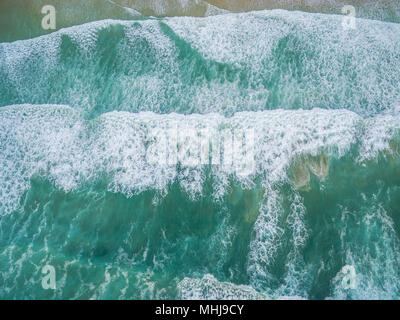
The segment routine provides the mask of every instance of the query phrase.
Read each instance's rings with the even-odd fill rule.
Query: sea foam
[[[60,30],[52,34],[28,40],[0,44],[0,105],[28,103],[39,104],[66,104],[88,113],[90,117],[115,110],[132,112],[149,111],[160,113],[176,112],[185,114],[217,112],[228,116],[241,111],[258,111],[281,108],[288,109],[310,109],[318,107],[328,109],[347,109],[364,116],[374,115],[397,106],[400,100],[399,82],[400,50],[400,28],[398,24],[358,19],[356,30],[344,30],[341,25],[342,16],[273,10],[249,13],[220,15],[204,18],[180,17],[134,21],[106,20]]]
[[[2,165],[1,179],[2,197],[2,213],[9,213],[17,208],[18,200],[29,187],[29,179],[36,174],[43,175],[55,183],[58,187],[67,191],[74,190],[84,183],[94,181],[105,174],[110,191],[123,193],[129,196],[147,189],[165,190],[170,183],[177,180],[185,190],[194,196],[201,193],[206,168],[210,168],[217,178],[214,186],[216,199],[224,192],[230,176],[243,185],[250,185],[255,178],[260,176],[265,186],[290,178],[296,186],[302,177],[288,171],[294,162],[302,161],[313,172],[322,178],[326,177],[330,157],[342,157],[354,143],[360,145],[359,161],[372,158],[384,150],[391,150],[391,139],[395,139],[399,125],[397,116],[378,117],[364,120],[354,113],[344,110],[325,110],[319,109],[290,111],[280,110],[238,113],[229,118],[216,114],[202,115],[182,115],[178,114],[160,115],[148,112],[136,114],[124,112],[112,112],[87,121],[82,114],[67,106],[16,105],[0,108],[2,151],[1,157]],[[244,175],[237,174],[236,168],[231,166],[225,167],[223,163],[191,165],[185,166],[184,162],[149,162],[147,157],[152,130],[161,130],[166,132],[172,128],[183,130],[191,128],[198,132],[204,129],[212,129],[216,135],[222,135],[227,129],[231,131],[252,128],[254,132],[254,170]],[[193,152],[200,152],[200,146],[191,146]],[[199,141],[189,139],[186,143],[193,144]]]

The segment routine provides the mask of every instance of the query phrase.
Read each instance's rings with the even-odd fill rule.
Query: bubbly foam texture
[[[332,280],[333,294],[331,298],[336,299],[356,299],[354,300],[392,299],[396,296],[400,289],[397,279],[397,275],[399,272],[400,255],[399,254],[400,246],[393,222],[385,210],[374,198],[370,199],[365,198],[361,208],[360,216],[362,217],[356,228],[349,217],[351,214],[347,208],[343,208],[342,218],[345,223],[341,236],[343,240],[343,249],[345,253],[345,264],[354,270],[352,273],[340,272]],[[348,239],[355,236],[359,236],[361,233],[368,245],[349,245]],[[379,234],[380,241],[371,240],[377,234]],[[350,289],[346,284],[351,285]],[[353,228],[348,227],[347,224],[353,227]],[[385,261],[384,265],[381,261]]]
[[[227,282],[220,282],[211,275],[205,275],[202,279],[188,278],[183,279],[178,285],[179,299],[188,300],[266,300],[270,299],[267,294],[259,293],[250,286],[241,285],[237,285]]]
[[[369,159],[373,158],[377,153],[387,150],[392,154],[396,154],[396,150],[391,149],[391,142],[394,137],[398,137],[399,133],[399,119],[398,115],[392,115],[384,114],[365,120],[365,132],[366,132],[361,149],[360,156],[360,160]]]
[[[121,192],[129,196],[147,189],[165,190],[171,182],[178,181],[186,191],[194,196],[201,192],[207,166],[204,162],[196,165],[181,163],[160,163],[148,161],[150,134],[156,130],[163,132],[176,128],[180,131],[191,129],[197,133],[204,129],[210,130],[218,136],[222,136],[227,128],[232,132],[237,129],[254,129],[254,170],[243,175],[239,174],[234,166],[224,166],[222,161],[212,167],[212,174],[218,177],[215,189],[217,195],[224,194],[228,177],[233,176],[241,185],[249,184],[256,176],[261,176],[265,187],[287,178],[287,170],[292,162],[297,158],[304,155],[315,156],[322,154],[326,157],[340,157],[348,151],[352,144],[361,139],[362,150],[368,150],[363,156],[373,157],[372,151],[378,152],[382,150],[381,136],[376,136],[376,132],[387,129],[387,121],[364,120],[352,112],[343,110],[331,111],[319,109],[307,111],[300,110],[294,111],[277,110],[253,113],[245,112],[236,114],[230,119],[217,114],[201,115],[181,115],[177,114],[159,115],[147,112],[136,114],[121,112],[112,112],[91,120],[86,120],[77,112],[67,106],[50,106],[19,105],[6,107],[0,110],[1,119],[2,163],[2,213],[9,213],[16,209],[18,200],[29,186],[29,179],[36,174],[43,175],[51,180],[59,187],[67,191],[75,189],[83,183],[95,180],[105,175],[108,182],[108,188],[115,192]],[[186,140],[190,150],[197,151],[197,140]],[[399,125],[397,116],[392,122],[393,126]],[[363,124],[368,124],[369,130],[361,130]],[[375,144],[379,146],[367,148]]]
[[[271,296],[263,292],[256,291],[253,287],[246,285],[239,285],[229,282],[224,282],[218,281],[214,276],[207,274],[200,279],[196,278],[184,278],[178,285],[178,299],[187,300],[268,300],[272,299],[279,300],[301,300],[305,297],[293,295],[275,295]]]
[[[158,198],[166,195],[172,183],[178,183],[190,197],[201,197],[207,174],[211,174],[213,179],[213,194],[217,199],[227,194],[231,185],[245,189],[254,188],[256,179],[260,181],[260,187],[263,191],[257,199],[259,213],[252,213],[254,235],[250,242],[247,270],[251,287],[218,281],[208,276],[203,279],[187,278],[180,282],[178,289],[181,298],[211,299],[226,299],[307,298],[310,285],[307,281],[308,270],[302,258],[302,251],[309,236],[305,221],[306,210],[291,172],[294,165],[301,162],[319,179],[327,179],[330,160],[340,160],[351,152],[353,162],[371,161],[383,154],[394,153],[389,142],[399,136],[400,124],[397,113],[365,119],[348,110],[275,110],[260,112],[242,112],[228,118],[218,114],[194,115],[171,114],[160,115],[149,112],[135,114],[124,112],[111,112],[89,120],[71,107],[55,105],[16,105],[0,108],[0,139],[2,143],[0,157],[0,214],[18,214],[24,193],[30,188],[30,180],[39,176],[52,182],[54,186],[67,192],[79,191],[81,187],[101,184],[107,191],[122,193],[127,197],[133,196],[145,190],[159,190]],[[234,168],[220,165],[190,165],[149,162],[146,154],[153,141],[152,132],[164,131],[172,128],[184,133],[191,128],[200,133],[203,128],[212,129],[215,137],[221,137],[227,130],[254,128],[254,154],[255,170],[245,175],[239,175]],[[368,227],[371,221],[372,233],[384,234],[387,241],[377,244],[379,256],[363,269],[365,262],[360,254],[364,249],[348,247],[349,257],[346,263],[356,266],[360,286],[351,297],[361,297],[366,288],[372,288],[370,297],[390,296],[397,289],[390,285],[396,272],[397,247],[390,218],[386,217],[381,208],[374,207],[367,198],[365,208],[375,209],[363,219],[363,225]],[[283,236],[290,239],[291,245],[285,265],[286,271],[279,288],[274,291],[268,290],[271,280],[270,268],[284,245]],[[335,290],[332,295],[339,298],[349,295],[341,286],[342,277],[338,275],[331,284]],[[366,276],[370,271],[381,276],[386,285],[384,291]],[[380,259],[391,258],[390,267],[394,272],[381,272]],[[291,189],[288,209],[284,204],[284,184],[288,184]],[[103,289],[99,289],[100,296],[108,285],[107,274]],[[186,140],[190,147],[199,147],[194,141]],[[375,252],[373,248],[367,253],[373,256]]]
[[[338,299],[392,298],[398,295],[399,253],[400,249],[393,214],[398,188],[397,172],[400,150],[399,25],[358,19],[356,30],[342,30],[342,17],[277,10],[242,14],[224,14],[201,19],[188,17],[131,21],[105,20],[61,30],[38,38],[0,45],[0,196],[0,214],[4,231],[11,225],[16,239],[0,254],[15,267],[0,273],[0,279],[7,279],[6,291],[18,298],[21,293],[15,280],[23,277],[27,265],[34,265],[36,276],[40,276],[39,264],[53,260],[54,256],[48,245],[56,231],[50,202],[31,214],[28,207],[35,206],[41,179],[46,187],[73,195],[89,192],[82,202],[106,197],[77,216],[63,212],[60,223],[70,216],[75,227],[86,226],[86,220],[96,221],[97,210],[114,198],[134,205],[138,199],[163,212],[162,198],[176,193],[197,206],[196,200],[210,194],[222,209],[216,213],[222,221],[208,241],[210,252],[216,252],[217,262],[200,274],[215,273],[219,280],[208,274],[200,279],[198,270],[167,278],[164,274],[170,251],[163,249],[178,244],[161,228],[163,246],[158,253],[151,252],[154,244],[137,235],[135,216],[123,243],[134,242],[133,246],[103,245],[111,228],[106,219],[94,242],[81,250],[89,256],[87,263],[74,259],[64,265],[64,275],[52,297],[70,297],[68,290],[64,291],[67,274],[78,272],[81,285],[73,297],[105,298],[116,293],[122,280],[121,298],[164,298],[172,287],[181,299],[253,299],[308,298],[320,276],[340,269],[342,263],[355,269],[355,287],[350,290],[344,285],[345,275],[341,272],[329,278],[330,292],[323,295]],[[320,261],[306,261],[305,246],[321,239],[318,230],[309,229],[307,223],[314,220],[315,227],[322,221],[311,216],[322,210],[327,221],[338,226],[340,249],[332,247]],[[185,15],[210,15],[222,13],[202,1],[175,1],[151,8],[155,15],[166,15],[177,8]],[[237,245],[237,236],[246,241],[246,257],[226,272],[226,268]],[[61,256],[83,241],[80,232],[72,232],[72,227],[66,233]],[[103,263],[96,269],[97,258],[118,247],[118,254],[111,264]],[[35,230],[33,220],[39,224],[39,231],[28,237],[18,230],[20,219],[24,228]],[[348,183],[356,189],[355,201],[348,201]],[[86,283],[82,274],[97,273],[97,281]],[[238,139],[243,149],[225,149],[227,144]],[[316,195],[327,201],[327,209],[320,210]],[[26,251],[19,243],[22,238],[32,239]],[[159,288],[157,279],[164,277],[169,287]],[[335,240],[336,232],[328,227],[325,231]],[[122,218],[131,211],[121,206]],[[172,143],[163,149],[163,138]],[[152,259],[153,266],[143,268]],[[381,162],[387,166],[376,170]],[[187,249],[183,235],[182,248]],[[28,101],[33,104],[15,104]]]
[[[241,111],[259,111],[278,108],[293,109],[311,109],[317,107],[332,109],[345,108],[367,117],[398,105],[400,100],[399,76],[400,58],[400,25],[359,19],[356,30],[343,30],[341,16],[274,10],[251,13],[221,15],[204,18],[180,17],[132,22],[108,20],[62,30],[39,38],[0,45],[0,68],[2,88],[14,88],[1,95],[0,104],[41,103],[67,104],[77,109],[88,111],[92,117],[114,110],[131,112],[150,111],[161,113],[177,112],[186,114],[216,112],[228,115]],[[59,74],[63,74],[63,82],[58,81]],[[107,36],[114,41],[106,41]]]

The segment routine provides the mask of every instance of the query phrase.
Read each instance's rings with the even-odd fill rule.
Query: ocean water
[[[90,0],[83,5],[72,1],[53,1],[60,18],[56,32],[40,29],[42,0],[27,6],[25,1],[5,1],[1,3],[0,56],[0,299],[398,299],[400,294],[400,22],[397,3],[375,2],[376,9],[368,11],[368,2],[361,3],[355,29],[343,29],[339,1],[322,10],[319,5],[245,12],[249,7],[227,7],[224,1],[151,2]],[[44,288],[45,266],[54,267],[56,288]],[[271,0],[271,7],[282,8]]]

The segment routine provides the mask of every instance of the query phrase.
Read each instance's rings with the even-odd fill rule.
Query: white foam
[[[281,237],[289,229],[291,233],[293,246],[286,262],[287,270],[282,286],[275,292],[274,299],[283,296],[308,297],[301,291],[303,278],[293,266],[303,263],[300,253],[307,239],[307,232],[304,222],[305,209],[288,172],[293,162],[300,158],[322,155],[328,159],[342,157],[359,145],[360,154],[354,161],[364,161],[362,155],[367,151],[368,159],[378,156],[382,151],[390,149],[390,145],[381,143],[400,132],[400,122],[395,114],[365,119],[352,112],[344,110],[278,110],[259,112],[242,112],[228,118],[218,114],[194,115],[171,114],[160,115],[149,112],[134,114],[126,112],[110,112],[92,120],[85,120],[84,115],[67,106],[47,105],[16,105],[0,108],[0,168],[0,214],[17,214],[21,198],[30,187],[30,179],[39,176],[52,182],[57,188],[70,192],[100,181],[105,181],[105,188],[112,192],[122,193],[128,197],[146,190],[158,190],[160,198],[166,193],[170,184],[177,183],[192,197],[202,196],[205,178],[209,169],[208,165],[189,166],[164,163],[149,163],[146,154],[151,141],[148,134],[153,130],[163,130],[173,128],[215,129],[215,135],[220,136],[225,129],[253,128],[255,132],[254,155],[255,171],[245,175],[238,175],[234,168],[212,165],[213,184],[215,198],[224,197],[231,182],[242,188],[253,188],[255,179],[260,179],[263,192],[250,246],[248,270],[252,287],[260,291],[264,290],[270,276],[268,270],[282,244]],[[182,297],[209,298],[242,298],[258,295],[254,289],[219,283],[212,279],[199,280],[187,279],[180,284]],[[283,214],[281,183],[293,183],[290,213]],[[282,226],[281,217],[286,215],[285,230]],[[392,117],[390,130],[388,132],[388,117]],[[220,296],[224,292],[229,295]]]
[[[0,44],[0,70],[4,71],[4,85],[14,89],[17,101],[48,101],[48,93],[56,84],[49,82],[62,69],[70,88],[67,92],[62,89],[63,102],[86,111],[102,112],[94,109],[104,91],[92,84],[94,75],[96,55],[87,61],[89,67],[86,75],[74,73],[76,68],[65,69],[60,60],[60,49],[63,35],[68,35],[82,52],[95,54],[97,49],[98,31],[111,25],[122,25],[126,35],[118,46],[118,63],[109,77],[102,79],[111,93],[102,106],[108,112],[107,103],[117,110],[136,111],[200,113],[218,112],[228,115],[238,111],[253,111],[279,107],[289,109],[303,107],[346,108],[364,116],[374,115],[385,109],[391,109],[400,103],[400,75],[397,71],[400,66],[400,25],[362,19],[357,20],[357,30],[347,31],[341,28],[341,16],[274,10],[249,13],[219,15],[205,18],[177,17],[158,20],[126,21],[105,20],[60,30],[52,34],[29,40]],[[139,49],[141,41],[150,45],[143,48],[153,63],[147,67],[149,71],[137,72],[138,61],[147,56]],[[192,58],[204,64],[193,83],[187,79],[193,71]],[[79,55],[71,57],[71,63],[82,63],[83,55]],[[182,48],[174,41],[177,36],[188,47]],[[182,62],[180,55],[182,49],[189,56]],[[116,104],[111,97],[122,97]],[[227,68],[226,72],[216,71],[223,66]],[[291,55],[298,57],[298,61],[291,59]]]
[[[178,172],[178,163],[150,163],[146,157],[149,146],[149,133],[153,130],[167,130],[173,128],[192,128],[199,131],[205,128],[215,130],[216,135],[222,135],[226,128],[232,130],[250,128],[255,129],[254,144],[254,170],[243,175],[239,174],[234,166],[223,166],[223,162],[211,167],[215,180],[215,197],[224,195],[230,176],[243,185],[250,185],[254,177],[262,177],[263,187],[267,189],[275,183],[287,179],[287,170],[293,160],[300,156],[325,154],[328,160],[330,156],[341,157],[360,137],[359,127],[364,120],[352,112],[341,110],[329,111],[320,109],[291,111],[279,110],[252,113],[248,112],[238,113],[229,119],[217,114],[201,115],[181,115],[177,114],[159,115],[147,112],[136,114],[121,112],[111,112],[88,122],[79,113],[66,106],[45,106],[19,105],[6,107],[0,109],[1,125],[0,131],[3,151],[1,155],[2,168],[1,175],[2,213],[8,213],[16,209],[19,198],[29,187],[29,179],[36,174],[40,174],[54,182],[56,186],[67,191],[76,189],[81,185],[106,175],[110,191],[123,193],[129,196],[147,189],[165,190],[170,183],[177,180],[192,197],[200,194],[208,165],[190,166],[183,165]],[[371,142],[372,136],[365,135],[364,145],[376,143],[380,139],[379,135]],[[383,127],[386,123],[378,122],[375,129]]]
[[[383,151],[387,151],[389,154],[396,155],[396,151],[391,148],[390,142],[395,138],[399,139],[400,130],[400,126],[399,115],[393,114],[382,114],[384,115],[379,115],[373,118],[367,119],[365,120],[363,129],[365,130],[363,138],[359,157],[359,161],[363,161],[376,158],[376,155]]]
[[[342,249],[345,256],[344,264],[347,269],[347,273],[342,270],[331,280],[332,292],[332,296],[327,299],[349,299],[362,300],[387,299],[391,300],[397,297],[400,288],[397,276],[399,272],[400,257],[399,253],[400,245],[394,223],[392,219],[377,200],[377,195],[373,195],[372,198],[365,197],[361,205],[360,212],[353,212],[346,208],[342,208],[342,217],[344,228],[341,233],[342,242],[343,244]],[[357,214],[361,217],[356,226],[347,217]],[[356,237],[364,240],[356,243],[350,243],[345,240]],[[379,241],[375,240],[379,234]]]
[[[243,285],[238,285],[228,282],[220,282],[211,275],[205,275],[202,279],[190,278],[183,279],[178,285],[178,298],[185,300],[269,300],[270,298],[266,294],[258,292],[249,286]]]

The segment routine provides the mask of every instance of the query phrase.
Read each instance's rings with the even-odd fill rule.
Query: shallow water
[[[28,14],[42,3],[38,0],[7,33],[0,32],[0,261],[0,299],[270,299],[396,299],[400,292],[400,85],[400,26],[391,9],[382,1],[378,16],[358,19],[356,30],[342,30],[342,16],[316,6],[304,11],[266,10],[240,13],[223,11],[206,17],[147,17],[143,2],[129,1],[136,14],[112,2],[85,2],[98,10],[76,16],[77,7],[57,3],[62,29],[50,33],[23,26],[22,22],[33,26],[40,17]],[[56,290],[42,289],[43,266],[52,265],[56,272]],[[24,2],[2,3],[11,12],[21,14]],[[224,1],[215,1],[214,5],[226,10],[261,9],[224,6]]]

